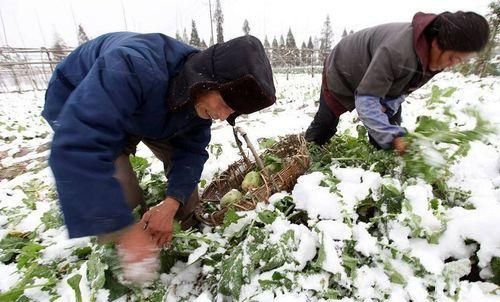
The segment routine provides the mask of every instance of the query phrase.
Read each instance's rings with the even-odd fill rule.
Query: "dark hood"
[[[257,38],[248,35],[217,44],[203,51],[190,55],[178,75],[174,77],[169,86],[169,105],[174,112],[187,105],[192,105],[195,97],[201,90],[219,90],[224,100],[235,112],[228,118],[228,122],[234,126],[234,120],[238,115],[252,113],[274,104],[276,99],[271,67],[261,42]]]
[[[424,32],[426,28],[438,15],[419,12],[414,15],[412,22],[413,30],[413,42],[414,48],[421,62],[423,71],[426,72],[428,71],[430,45],[425,36]]]

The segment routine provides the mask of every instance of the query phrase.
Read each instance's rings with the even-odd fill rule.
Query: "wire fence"
[[[73,50],[69,48],[65,49],[49,48],[22,48],[0,47],[0,93],[21,93],[31,91],[36,91],[45,90],[56,65],[68,54]],[[291,50],[271,48],[266,48],[266,53],[271,63],[275,73],[285,73],[287,77],[291,74],[304,73],[309,74],[313,77],[322,71],[324,57],[325,57],[324,51],[317,49],[309,49],[301,50],[297,49]]]
[[[22,48],[0,47],[0,93],[16,92],[20,93],[29,91],[42,90],[46,89],[47,84],[55,67],[60,60],[66,56],[73,49],[37,48]]]

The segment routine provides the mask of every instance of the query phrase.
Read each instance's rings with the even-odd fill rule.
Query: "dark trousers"
[[[305,136],[306,141],[312,142],[318,145],[322,146],[327,142],[335,135],[339,121],[339,118],[332,113],[328,106],[325,102],[322,93],[320,97],[319,107],[317,112],[315,115],[313,120],[310,125],[306,131]]]
[[[165,175],[168,175],[171,165],[171,156],[173,149],[167,140],[149,140],[134,136],[130,136],[124,151],[115,161],[115,173],[114,177],[118,180],[122,187],[127,202],[132,209],[139,205],[145,206],[144,197],[136,175],[132,168],[129,158],[130,154],[135,154],[137,145],[142,141],[153,153],[155,157],[163,162]],[[195,224],[196,220],[194,216],[194,211],[200,201],[197,188],[196,187],[189,199],[179,208],[175,218],[180,221],[183,228],[187,228]]]
[[[305,134],[306,141],[312,142],[316,144],[321,146],[325,144],[334,136],[337,131],[337,127],[339,122],[339,118],[333,114],[328,106],[325,102],[323,97],[321,94],[320,99],[319,108]],[[402,106],[400,106],[397,113],[390,118],[389,117],[389,122],[394,125],[401,125],[402,120],[401,116],[402,112]],[[369,139],[370,143],[374,145],[377,149],[381,149],[381,148],[372,137],[373,136],[369,135]]]
[[[173,148],[166,140],[157,140],[153,141],[134,136],[130,136],[126,146],[122,153],[118,156],[114,162],[115,168],[115,172],[114,176],[121,185],[126,201],[131,210],[140,205],[146,211],[146,205],[144,199],[143,193],[136,175],[129,160],[130,154],[135,154],[137,145],[142,141],[153,153],[159,159],[163,162],[165,175],[167,175],[170,168],[170,159]],[[194,215],[194,211],[200,201],[197,188],[196,187],[189,199],[178,210],[174,218],[181,222],[182,229],[187,229],[198,223]],[[99,243],[111,242],[115,242],[127,228],[118,231],[106,234],[102,234],[98,236]]]

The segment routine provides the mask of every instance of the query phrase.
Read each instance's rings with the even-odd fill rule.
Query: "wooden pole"
[[[3,18],[3,16],[1,12],[1,9],[0,11],[0,19],[2,23],[3,33],[4,35],[5,45],[8,45],[8,40],[6,32],[5,25]]]
[[[209,10],[210,18],[211,34],[211,41],[215,43],[214,41],[213,32],[213,22],[212,15],[211,6],[212,8],[211,4],[211,0],[209,0]],[[210,42],[209,43],[210,45]]]
[[[125,30],[128,31],[128,27],[127,22],[125,9],[124,5],[123,0],[120,1],[122,9],[122,13],[124,21],[125,26]]]
[[[76,19],[72,5],[71,1],[70,0],[69,4],[71,12],[74,25],[75,29],[75,32],[77,37],[77,41],[78,43],[80,42],[79,39],[78,34],[79,36],[79,29],[77,24]]]

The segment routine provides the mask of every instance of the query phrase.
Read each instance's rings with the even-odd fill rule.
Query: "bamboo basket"
[[[302,134],[289,135],[281,138],[260,156],[256,152],[245,132],[238,128],[233,128],[234,136],[243,158],[233,163],[210,183],[204,191],[201,197],[200,204],[195,210],[195,214],[198,220],[207,225],[213,226],[222,224],[225,214],[229,208],[228,207],[220,208],[220,200],[226,193],[232,189],[237,189],[241,191],[241,184],[246,174],[253,170],[259,171],[264,184],[248,192],[243,199],[237,203],[230,206],[235,208],[238,211],[246,211],[254,209],[258,202],[268,202],[269,197],[276,192],[285,191],[290,191],[296,183],[298,177],[304,174],[309,167],[310,160],[305,139]],[[283,160],[283,164],[282,169],[273,175],[269,175],[263,167],[262,158],[269,154],[277,156]],[[255,159],[255,162],[250,161],[241,147],[241,142],[238,138],[238,133],[242,135],[245,140]]]

